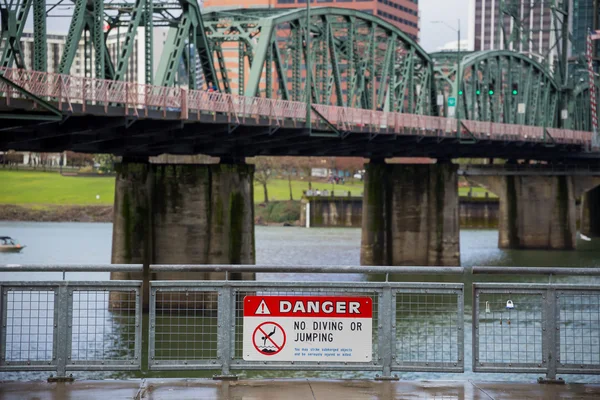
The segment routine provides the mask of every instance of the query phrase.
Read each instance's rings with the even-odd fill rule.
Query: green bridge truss
[[[552,75],[538,62],[522,54],[510,51],[483,51],[474,53],[462,53],[460,59],[460,81],[456,80],[456,53],[452,54],[437,53],[432,56],[436,62],[436,78],[439,94],[450,94],[456,97],[461,118],[481,121],[553,127],[558,126],[560,90]]]
[[[448,98],[454,96],[460,117],[474,120],[590,130],[589,93],[586,79],[570,79],[527,56],[511,51],[489,51],[472,53],[436,53],[429,55],[407,35],[388,22],[360,11],[327,7],[313,7],[308,28],[306,9],[237,9],[202,12],[197,0],[135,0],[131,1],[87,0],[6,0],[0,4],[0,67],[30,68],[48,72],[48,19],[60,14],[71,13],[68,32],[58,67],[55,72],[71,74],[77,54],[84,53],[83,75],[118,80],[132,79],[129,71],[142,63],[145,83],[159,85],[184,85],[191,88],[205,88],[211,83],[226,93],[299,101],[307,101],[306,76],[311,75],[312,103],[430,115],[448,115]],[[29,62],[24,56],[22,41],[28,18],[33,26],[33,53]],[[107,46],[107,40],[117,28],[120,36],[116,48]],[[156,43],[155,28],[165,28],[164,43]],[[306,69],[306,58],[311,60],[309,75]],[[157,48],[161,49],[161,55],[153,54]],[[305,45],[310,34],[310,49]]]
[[[373,109],[381,109],[422,114],[432,114],[433,72],[431,59],[418,45],[396,27],[376,17],[354,10],[324,7],[312,9],[308,30],[306,9],[242,10],[211,12],[203,15],[208,39],[214,49],[219,78],[225,90],[245,95],[306,101],[306,53],[310,50],[313,103]],[[310,49],[305,48],[306,38],[310,31]],[[227,61],[234,57],[238,62]],[[228,76],[235,73],[235,78]]]

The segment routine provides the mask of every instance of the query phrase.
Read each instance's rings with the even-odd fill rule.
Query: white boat
[[[26,247],[15,242],[15,240],[9,237],[5,236],[0,236],[0,252],[19,252],[24,248]]]

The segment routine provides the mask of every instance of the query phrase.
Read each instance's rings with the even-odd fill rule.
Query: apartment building
[[[419,0],[314,0],[310,3],[312,7],[338,7],[358,10],[369,14],[378,16],[396,26],[414,40],[418,42],[420,29],[419,24],[419,10],[418,6]],[[208,9],[227,8],[239,7],[244,8],[306,8],[306,0],[205,0],[204,7]]]
[[[125,81],[145,83],[145,43],[144,28],[139,28],[134,40],[133,48],[125,75]],[[53,73],[58,73],[61,58],[65,49],[67,34],[53,33],[47,35],[47,71]],[[88,76],[95,77],[95,57],[93,52],[86,54],[85,49],[85,41],[83,38],[78,45],[77,51],[71,67],[70,74],[76,76]],[[126,28],[114,28],[106,38],[106,45],[114,65],[116,66],[118,57],[122,51],[126,38]],[[162,50],[165,44],[168,28],[154,28],[153,45],[154,49],[153,60],[153,68],[156,73],[162,54]],[[33,69],[34,57],[34,36],[32,32],[24,32],[21,39],[21,45],[26,69]]]

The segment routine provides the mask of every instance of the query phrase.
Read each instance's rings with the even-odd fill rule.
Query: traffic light
[[[478,96],[482,93],[481,92],[478,88],[476,91],[476,95]]]
[[[459,96],[462,96],[463,95],[463,91],[461,90],[459,90],[458,93]]]
[[[512,95],[518,95],[518,84],[514,83],[512,85]]]
[[[490,96],[493,96],[495,92],[494,88],[494,84],[490,83],[489,86],[489,92],[488,92]]]

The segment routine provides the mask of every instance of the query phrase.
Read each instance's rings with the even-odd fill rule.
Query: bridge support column
[[[179,164],[122,163],[117,170],[114,212],[112,263],[134,264],[143,263],[145,269],[151,264],[255,264],[253,202],[253,166],[244,164],[217,164],[211,165]],[[113,273],[111,279],[135,279],[154,280],[177,279],[224,279],[224,273],[157,273],[150,277],[146,270],[143,275],[127,273]],[[239,274],[229,279],[254,279],[253,274]]]
[[[380,163],[367,164],[363,202],[363,214],[361,252],[361,265],[430,265],[449,266],[460,265],[457,172],[457,166],[450,164],[421,165],[388,164]]]
[[[469,176],[469,179],[482,185],[497,195],[500,201],[499,239],[498,247],[502,248],[519,249],[559,249],[563,250],[576,249],[576,208],[575,199],[585,191],[594,186],[597,178],[577,176],[544,176],[526,175],[520,176],[510,175],[508,176]]]
[[[581,206],[581,225],[580,229],[582,234],[588,237],[600,237],[600,187],[597,187],[583,194]]]

